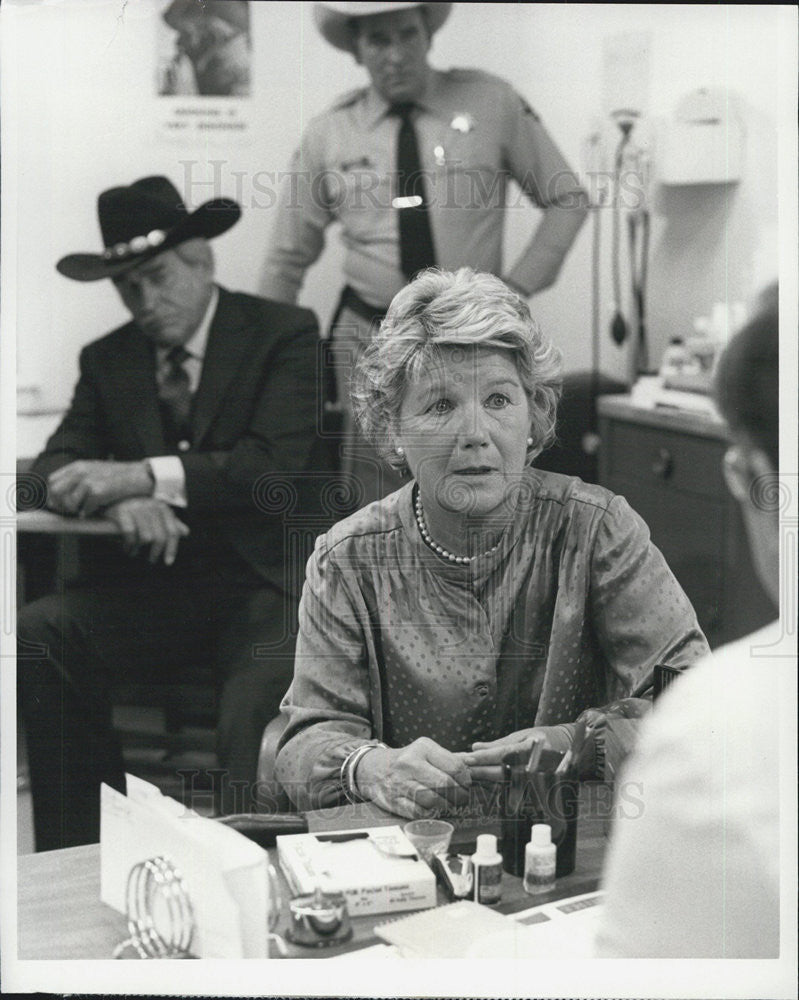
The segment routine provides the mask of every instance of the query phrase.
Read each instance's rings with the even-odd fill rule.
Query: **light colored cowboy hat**
[[[200,205],[195,211],[189,212],[176,188],[165,176],[151,176],[136,181],[128,186],[115,187],[101,193],[98,198],[98,218],[105,248],[102,253],[73,253],[57,261],[57,270],[66,277],[80,281],[91,281],[117,277],[141,263],[192,238],[201,237],[209,239],[221,234],[237,222],[241,214],[240,206],[231,200],[218,198]]]
[[[327,41],[334,46],[355,55],[354,42],[350,26],[351,19],[379,14],[389,13],[409,8],[422,7],[427,9],[427,22],[432,35],[442,26],[449,16],[453,4],[440,2],[421,3],[415,2],[335,2],[314,4],[314,18],[320,32]]]

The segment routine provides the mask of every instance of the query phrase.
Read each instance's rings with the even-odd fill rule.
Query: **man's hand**
[[[443,748],[429,738],[421,737],[406,747],[395,749],[378,747],[366,754],[357,766],[355,780],[360,793],[390,812],[411,818],[428,816],[467,802],[471,778],[469,770],[457,755]]]
[[[55,511],[67,515],[91,516],[103,507],[131,497],[150,497],[153,491],[154,480],[145,461],[125,462],[86,460],[77,460],[55,471],[48,479],[48,504]]]
[[[118,525],[122,534],[125,551],[131,556],[136,555],[142,546],[149,546],[149,561],[154,565],[163,554],[164,563],[169,566],[174,563],[180,540],[189,534],[189,528],[177,518],[170,506],[161,500],[135,497],[120,501],[106,508],[104,514]]]
[[[545,727],[534,727],[514,732],[491,742],[474,742],[470,752],[461,752],[456,755],[468,768],[473,781],[502,781],[502,762],[505,755],[517,751],[530,751],[534,736],[544,736],[544,748],[565,752],[571,745],[571,735],[565,726],[547,726]]]

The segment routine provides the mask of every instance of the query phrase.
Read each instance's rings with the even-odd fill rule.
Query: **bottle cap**
[[[547,824],[533,824],[531,831],[531,843],[537,846],[549,846],[551,843],[551,827]]]
[[[497,837],[492,834],[479,834],[476,839],[476,853],[478,857],[488,857],[496,854]]]

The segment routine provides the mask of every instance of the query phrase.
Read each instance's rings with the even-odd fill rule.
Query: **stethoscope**
[[[644,373],[648,367],[648,354],[646,334],[646,313],[645,302],[650,236],[650,216],[644,201],[627,213],[627,223],[633,304],[635,312],[636,333],[632,374]],[[622,312],[621,263],[620,259],[621,239],[621,198],[624,162],[632,131],[638,112],[623,109],[612,113],[622,133],[614,155],[614,184],[612,214],[611,251],[613,310],[610,327],[611,338],[619,347],[626,342],[630,334],[630,327]],[[636,192],[639,197],[645,198],[645,191],[643,185]]]

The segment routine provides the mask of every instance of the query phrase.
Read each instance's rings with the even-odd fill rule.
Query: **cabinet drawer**
[[[650,486],[667,486],[679,491],[722,500],[727,496],[721,464],[726,445],[723,441],[700,437],[695,437],[678,432],[609,420],[604,423],[602,442],[605,472],[612,478],[619,476]]]

